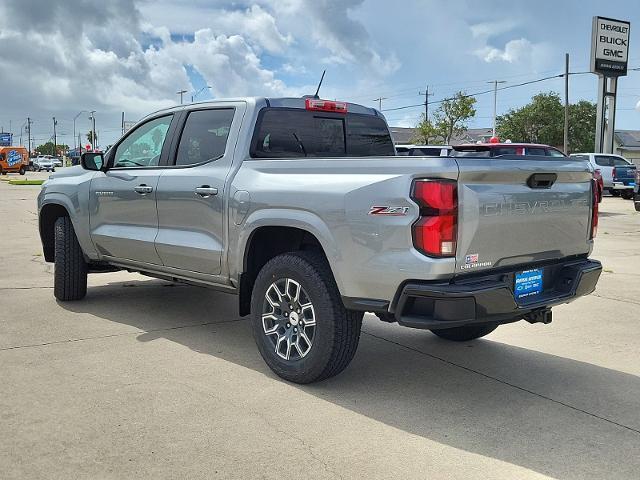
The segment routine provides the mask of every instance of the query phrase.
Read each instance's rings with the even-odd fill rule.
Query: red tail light
[[[305,106],[306,110],[319,111],[331,112],[338,113],[347,113],[347,102],[342,102],[332,101],[317,99],[307,98],[305,101]]]
[[[419,204],[421,217],[413,226],[413,239],[415,248],[428,256],[437,257],[448,257],[455,256],[457,237],[457,190],[456,182],[447,180],[415,180],[412,198]]]
[[[592,214],[591,223],[590,240],[596,237],[597,233],[599,217],[599,209],[598,186],[596,180],[592,180]]]

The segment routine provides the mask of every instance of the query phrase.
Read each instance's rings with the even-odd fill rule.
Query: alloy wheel
[[[262,316],[263,332],[270,340],[276,354],[283,359],[293,361],[304,358],[311,350],[315,334],[316,324],[314,307],[308,295],[300,283],[290,278],[281,278],[272,283],[266,291],[263,307]]]

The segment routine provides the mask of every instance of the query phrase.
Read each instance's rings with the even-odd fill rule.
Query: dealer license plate
[[[516,300],[532,297],[538,295],[542,292],[543,282],[543,269],[534,269],[516,273],[515,277],[514,294]]]

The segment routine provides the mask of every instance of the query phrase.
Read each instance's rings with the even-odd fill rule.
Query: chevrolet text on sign
[[[592,40],[591,71],[595,73],[602,74],[608,76],[622,76],[627,74],[627,66],[629,42],[630,22],[601,17],[594,17],[592,31]]]

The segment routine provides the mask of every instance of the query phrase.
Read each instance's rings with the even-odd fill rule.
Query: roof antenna
[[[324,69],[321,78],[316,91],[313,97],[313,98],[318,99],[319,99],[319,95],[318,95],[324,78],[326,71],[326,69]]]

